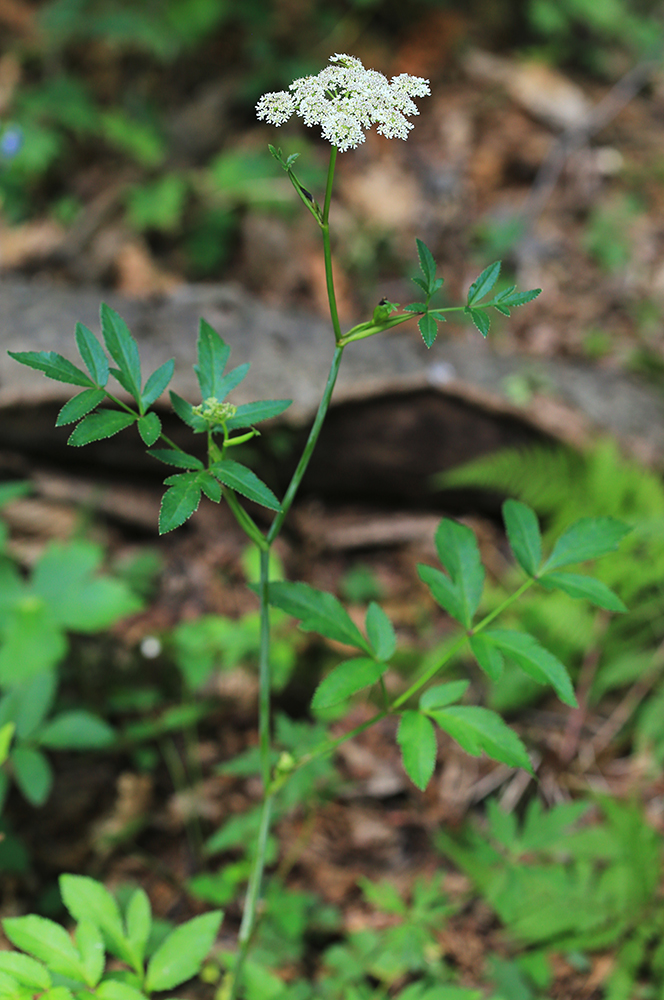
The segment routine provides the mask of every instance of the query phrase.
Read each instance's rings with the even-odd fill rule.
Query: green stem
[[[260,579],[259,583],[260,613],[259,693],[259,739],[261,774],[263,783],[264,794],[267,795],[270,783],[271,759],[271,738],[270,734],[271,714],[271,675],[269,657],[270,649],[269,580],[270,547],[260,550]]]
[[[344,347],[337,345],[334,354],[324,392],[312,427],[302,455],[288,487],[279,511],[267,534],[267,542],[270,546],[278,535],[295,497],[318,440],[329,406],[338,375]]]
[[[262,552],[268,548],[268,543],[263,533],[237,499],[233,491],[228,487],[224,487],[224,497],[231,511],[235,517],[238,523],[248,537],[257,545]]]
[[[327,292],[331,319],[337,345],[341,341],[342,335],[338,314],[334,284],[331,251],[331,245],[329,225],[329,216],[337,153],[337,148],[332,146],[329,163],[321,227],[322,231]]]
[[[239,948],[235,962],[229,976],[218,994],[218,1000],[236,1000],[242,972],[257,921],[260,897],[270,824],[273,800],[273,795],[266,793],[262,805],[256,853],[248,887],[238,941]]]

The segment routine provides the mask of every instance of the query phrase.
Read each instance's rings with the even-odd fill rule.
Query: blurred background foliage
[[[64,228],[87,225],[111,204],[122,209],[124,224],[147,239],[153,251],[174,253],[176,269],[190,280],[221,276],[236,245],[239,215],[250,205],[287,215],[293,205],[284,180],[276,175],[254,118],[254,103],[264,91],[283,88],[295,77],[317,71],[334,51],[352,51],[386,72],[409,71],[432,77],[454,73],[452,55],[470,44],[539,58],[560,67],[611,82],[639,59],[660,50],[662,31],[656,0],[411,0],[229,0],[16,0],[0,9],[0,193],[4,223],[13,226],[46,216]],[[314,147],[304,146],[303,166],[320,170]]]

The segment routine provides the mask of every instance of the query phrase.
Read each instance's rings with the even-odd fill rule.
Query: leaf
[[[479,633],[470,637],[469,643],[472,651],[479,665],[491,680],[498,680],[502,674],[504,665],[503,657],[500,651],[496,645],[486,638],[485,634]]]
[[[145,384],[141,397],[141,404],[144,410],[148,408],[162,395],[173,376],[175,364],[174,359],[169,359],[150,375]]]
[[[109,374],[109,368],[108,361],[100,344],[92,332],[83,323],[76,323],[75,335],[78,348],[82,358],[95,384],[102,388],[107,385]]]
[[[221,401],[220,388],[224,371],[230,355],[230,348],[219,335],[205,320],[201,318],[199,328],[197,347],[198,364],[193,366],[200,386],[201,396],[203,400],[213,397]]]
[[[199,415],[193,412],[193,408],[191,404],[170,389],[169,394],[174,411],[181,420],[193,429],[197,434],[206,431],[208,426],[206,421]]]
[[[408,710],[402,714],[397,734],[397,740],[401,748],[404,769],[414,784],[422,791],[426,788],[434,772],[437,750],[436,738],[434,728],[430,720],[419,712]]]
[[[47,758],[39,751],[30,747],[23,747],[19,746],[10,752],[10,760],[15,780],[24,797],[33,805],[38,807],[44,804],[51,792],[53,781],[53,774]]]
[[[539,684],[551,684],[562,702],[576,708],[577,703],[569,675],[565,667],[551,652],[546,649],[530,634],[509,629],[497,629],[483,632],[485,640],[497,646],[501,653],[513,661]]]
[[[83,920],[78,925],[75,932],[75,937],[81,957],[82,967],[84,972],[86,985],[93,988],[98,984],[104,970],[106,956],[104,942],[98,928],[88,920]]]
[[[533,774],[533,770],[524,745],[514,731],[493,711],[478,706],[453,706],[430,713],[437,724],[445,731],[468,753],[474,756],[480,756],[483,751],[491,758],[513,767],[519,767]]]
[[[95,997],[99,1000],[145,1000],[145,994],[139,990],[125,982],[114,980],[106,979],[95,989]],[[41,1000],[46,1000],[46,998],[41,998]]]
[[[472,620],[481,599],[484,582],[484,569],[481,562],[479,550],[475,536],[471,529],[445,517],[440,523],[435,534],[435,542],[438,555],[442,564],[448,572],[459,596],[462,613],[461,623],[470,628]]]
[[[17,601],[7,624],[4,629],[3,642],[0,646],[0,686],[11,687],[22,684],[44,671],[54,668],[67,652],[67,642],[60,625],[56,620],[52,612],[38,596],[28,594]]]
[[[56,426],[63,426],[79,420],[102,402],[106,397],[106,393],[101,389],[87,389],[72,398],[61,408],[56,421]]]
[[[501,267],[501,262],[497,261],[485,268],[475,281],[471,285],[468,292],[467,302],[467,306],[471,307],[486,295],[494,285],[500,273]]]
[[[515,308],[525,304],[533,300],[538,297],[542,289],[533,289],[522,292],[516,292],[516,285],[506,289],[499,293],[489,302],[485,305],[495,307],[505,315],[510,316],[510,308]]]
[[[27,955],[3,949],[0,953],[0,972],[10,975],[22,985],[27,987],[36,992],[41,992],[50,988],[52,983],[50,974],[43,964]]]
[[[159,534],[164,534],[182,525],[198,508],[201,496],[201,489],[195,477],[187,483],[174,486],[167,490],[162,499],[159,517]]]
[[[126,584],[98,573],[104,557],[103,548],[93,543],[81,540],[67,543],[52,543],[39,558],[33,573],[33,586],[35,593],[45,601],[60,626],[72,631],[87,633],[97,632],[112,625],[124,616],[137,612],[142,606],[141,601]]]
[[[87,374],[78,368],[65,358],[56,352],[48,351],[38,351],[16,352],[8,351],[9,355],[18,362],[32,368],[43,372],[47,377],[57,381],[88,387],[97,387]]]
[[[72,446],[78,447],[113,436],[134,423],[137,415],[115,410],[103,410],[84,417],[71,434],[67,443]]]
[[[537,573],[542,559],[541,536],[537,517],[533,510],[525,504],[509,498],[503,505],[502,512],[509,542],[516,560],[525,572],[532,577]]]
[[[312,709],[317,710],[330,707],[345,701],[354,694],[376,683],[387,669],[387,664],[379,663],[372,659],[363,657],[346,661],[336,666],[319,684],[314,694],[311,704]]]
[[[138,418],[137,424],[140,436],[145,444],[150,447],[158,440],[161,434],[161,422],[157,414],[152,411]]]
[[[490,318],[488,314],[484,309],[476,308],[470,308],[466,307],[464,311],[472,320],[472,321],[484,338],[486,338],[490,330]]]
[[[10,692],[9,697],[14,698],[13,720],[15,721],[17,737],[22,740],[30,738],[48,714],[53,704],[58,684],[57,673],[53,670],[45,670],[36,675],[31,680]]]
[[[241,383],[246,376],[250,368],[250,363],[245,363],[232,370],[220,380],[217,386],[218,395],[216,397],[221,403],[225,398],[237,385]]]
[[[101,883],[87,876],[64,874],[59,877],[60,892],[64,903],[72,917],[77,921],[89,921],[94,923],[104,935],[110,950],[118,957],[132,965],[134,963],[124,935],[120,910],[116,900]]]
[[[423,564],[417,564],[418,575],[429,588],[434,599],[450,616],[463,625],[465,615],[462,596],[450,578],[437,569]]]
[[[554,572],[539,577],[539,581],[546,589],[559,589],[566,593],[573,598],[586,599],[598,607],[615,612],[628,612],[627,607],[613,591],[602,582],[594,578],[579,574]]]
[[[437,323],[433,316],[427,311],[418,321],[418,327],[426,346],[430,348],[435,340],[438,332]]]
[[[2,921],[4,932],[13,945],[45,963],[49,971],[65,976],[79,982],[84,982],[84,973],[77,950],[64,928],[52,921],[37,915],[28,915],[23,917],[7,918]]]
[[[391,621],[383,610],[377,603],[372,601],[369,605],[366,615],[365,624],[368,638],[379,661],[387,661],[392,657],[396,649],[396,636]]]
[[[302,582],[271,582],[268,589],[268,599],[271,606],[277,607],[301,622],[300,627],[305,631],[315,631],[329,638],[371,654],[371,648],[336,597],[326,592],[320,591]]]
[[[152,457],[166,464],[185,469],[198,470],[203,470],[204,466],[202,462],[194,456],[189,455],[182,451],[174,449],[152,449],[146,453]]]
[[[416,239],[417,250],[420,266],[424,276],[427,287],[423,289],[427,294],[435,277],[436,267],[435,261],[431,252],[424,242],[417,238]]]
[[[262,421],[274,418],[283,412],[292,404],[292,400],[269,400],[259,401],[238,406],[235,415],[225,422],[228,430],[250,427]]]
[[[198,973],[216,937],[223,915],[220,911],[213,911],[192,919],[181,925],[167,937],[153,955],[148,965],[145,987],[146,992],[169,990],[190,979]]]
[[[281,506],[276,496],[251,470],[235,461],[226,458],[222,461],[214,463],[209,471],[225,485],[253,501],[271,510],[279,511]]]
[[[141,382],[140,361],[137,343],[132,336],[125,322],[118,313],[106,304],[102,303],[100,313],[102,333],[106,347],[124,377],[122,384],[138,403],[141,393]]]
[[[134,892],[127,906],[126,917],[127,937],[140,963],[144,961],[145,951],[152,927],[152,921],[151,908],[148,896],[143,889],[139,887]]]
[[[209,499],[216,503],[220,503],[222,496],[222,489],[217,479],[207,473],[202,473],[198,478],[199,484],[203,492]]]
[[[425,690],[421,695],[419,704],[421,712],[427,712],[432,709],[443,707],[458,701],[462,698],[469,686],[470,682],[465,680],[437,684]]]
[[[542,567],[542,574],[565,565],[598,558],[616,550],[621,540],[632,529],[623,522],[610,517],[591,518],[587,517],[576,522],[558,539],[549,558]]]
[[[84,710],[73,710],[56,715],[38,734],[36,740],[39,745],[55,749],[98,749],[110,746],[115,742],[116,735],[114,730],[106,721],[95,715]]]

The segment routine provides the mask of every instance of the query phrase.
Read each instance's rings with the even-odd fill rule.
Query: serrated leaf
[[[84,983],[84,973],[77,950],[64,928],[52,921],[37,915],[30,915],[12,918],[7,918],[2,921],[4,931],[7,937],[14,946],[45,963],[50,971]]]
[[[516,734],[502,719],[497,713],[482,707],[472,706],[453,706],[431,713],[437,724],[453,738],[465,751],[473,756],[480,756],[483,751],[491,758],[513,767],[520,767],[532,774],[533,770],[524,745]]]
[[[607,586],[602,582],[592,577],[579,574],[554,572],[540,577],[539,581],[545,588],[561,590],[574,598],[585,599],[597,606],[613,612],[627,612],[627,608],[618,596]]]
[[[271,419],[281,414],[292,404],[292,400],[264,400],[238,406],[236,413],[233,417],[226,421],[227,430],[250,427],[265,420]]]
[[[107,385],[109,374],[109,365],[105,354],[95,335],[82,323],[76,323],[75,335],[78,348],[82,358],[95,384],[102,387]]]
[[[495,296],[486,306],[500,306],[507,309],[506,315],[509,315],[509,309],[518,307],[532,301],[541,294],[542,289],[533,289],[522,292],[516,291],[516,286],[512,286]]]
[[[148,408],[162,395],[173,376],[175,363],[173,359],[169,359],[150,375],[145,384],[141,397],[141,403],[144,410]]]
[[[490,319],[489,315],[484,309],[476,308],[467,308],[463,311],[471,317],[472,321],[481,334],[486,338],[490,330]]]
[[[177,927],[162,943],[149,961],[145,983],[146,992],[169,990],[190,979],[198,973],[216,937],[223,915],[220,911],[213,911],[197,917]]]
[[[436,738],[434,728],[429,718],[416,711],[408,710],[402,714],[397,734],[397,740],[401,748],[404,769],[413,783],[422,791],[426,788],[434,772],[437,750]]]
[[[426,689],[421,695],[419,704],[421,711],[426,712],[432,709],[440,708],[454,703],[460,700],[468,689],[470,682],[465,680],[438,684]]]
[[[151,447],[159,438],[161,434],[161,422],[157,414],[151,411],[139,418],[137,422],[139,433],[146,446]]]
[[[479,550],[475,536],[470,528],[445,517],[440,523],[436,531],[435,538],[436,549],[441,563],[448,572],[461,601],[462,615],[461,621],[466,627],[470,627],[482,596],[484,581],[484,568],[481,562]]]
[[[176,393],[170,389],[169,394],[174,411],[181,420],[193,429],[195,433],[200,433],[207,430],[207,422],[199,415],[193,412],[193,408],[191,404]]]
[[[245,363],[227,373],[219,382],[217,386],[217,390],[218,394],[215,398],[221,403],[225,398],[235,387],[241,383],[248,373],[250,367],[250,363]]]
[[[542,558],[541,536],[537,517],[533,510],[525,504],[519,501],[509,499],[503,504],[502,511],[508,539],[515,558],[524,571],[530,576],[535,576],[539,568]]]
[[[133,967],[137,972],[141,972],[142,968],[125,937],[119,907],[114,897],[101,883],[87,876],[64,874],[59,877],[60,892],[64,903],[73,918],[78,921],[89,921],[95,924],[102,933],[108,948],[115,955]]]
[[[502,674],[504,666],[502,654],[496,645],[486,638],[484,634],[479,633],[470,637],[469,643],[472,651],[479,665],[491,680],[498,680]]]
[[[561,701],[572,707],[578,707],[569,674],[561,661],[545,648],[530,634],[509,629],[496,629],[483,632],[485,640],[496,645],[502,654],[510,659],[536,681],[541,684],[551,684]]]
[[[112,745],[115,741],[116,735],[114,730],[106,721],[95,715],[84,710],[74,710],[61,713],[48,722],[36,736],[36,741],[39,745],[55,749],[100,749]]]
[[[422,564],[417,564],[418,575],[429,588],[434,599],[449,615],[461,624],[464,622],[465,612],[462,597],[452,580],[438,569]]]
[[[164,534],[182,525],[198,508],[201,496],[201,489],[195,478],[185,484],[179,484],[169,488],[162,498],[159,517],[159,534]]]
[[[139,960],[142,964],[145,955],[145,951],[152,927],[152,916],[149,898],[143,889],[139,887],[133,893],[126,910],[126,919],[127,937]]]
[[[79,420],[101,403],[106,397],[106,393],[101,389],[87,389],[72,398],[61,408],[56,421],[56,426],[63,426]]]
[[[623,537],[632,530],[623,522],[610,517],[588,518],[577,521],[558,539],[549,558],[542,567],[542,574],[566,565],[598,558],[616,550]]]
[[[9,355],[15,360],[22,364],[44,373],[47,377],[57,381],[87,387],[96,387],[92,379],[84,372],[78,368],[71,362],[56,352],[50,351],[36,351],[18,352],[8,351]]]
[[[403,309],[404,312],[416,313],[425,313],[428,311],[428,307],[426,303],[422,302],[415,302],[404,306]]]
[[[24,797],[33,805],[38,807],[44,804],[51,792],[53,781],[53,774],[48,759],[39,751],[33,748],[20,746],[13,749],[10,754],[10,760],[15,781]]]
[[[437,323],[433,316],[427,312],[418,320],[418,327],[426,346],[430,348],[436,339],[437,333]]]
[[[152,457],[166,464],[185,469],[196,470],[203,470],[205,465],[196,457],[175,449],[152,449],[146,453]]]
[[[468,292],[467,303],[468,307],[472,306],[484,297],[491,290],[498,278],[501,268],[501,262],[497,261],[485,268],[471,285]]]
[[[213,397],[221,401],[220,388],[223,378],[223,374],[230,355],[230,348],[221,337],[202,317],[199,326],[197,349],[198,364],[193,366],[197,377],[203,400]]]
[[[81,958],[81,963],[85,978],[86,986],[93,988],[99,983],[104,969],[106,956],[104,942],[98,928],[88,920],[80,921],[75,932],[75,938]]]
[[[50,974],[43,964],[24,954],[6,950],[1,950],[0,955],[0,971],[9,975],[19,983],[36,992],[41,992],[50,988],[52,984],[52,980]]]
[[[314,694],[311,704],[312,709],[319,710],[339,704],[358,692],[376,683],[387,669],[387,664],[379,663],[372,659],[362,657],[343,662],[335,667],[319,684]]]
[[[115,435],[135,422],[137,416],[122,411],[110,410],[104,410],[89,415],[83,418],[71,434],[67,443],[72,446],[80,447],[96,441],[105,439]]]
[[[129,395],[133,395],[133,384],[131,378],[121,370],[117,368],[109,367],[109,374],[114,377],[127,392]]]
[[[302,582],[274,582],[269,584],[268,597],[270,605],[277,607],[301,622],[301,628],[305,631],[315,631],[329,638],[354,647],[370,655],[372,650],[337,598],[333,595],[316,589]]]
[[[371,602],[367,610],[365,624],[368,638],[378,659],[382,661],[388,661],[393,655],[396,649],[396,636],[391,621],[381,607],[375,602]]]
[[[218,480],[208,473],[204,473],[199,476],[198,481],[203,493],[211,500],[216,503],[220,503],[222,496],[222,489]]]
[[[428,284],[425,280],[418,276],[416,276],[411,279],[421,290],[426,296],[428,293]],[[424,309],[426,309],[426,304],[424,304]],[[407,309],[410,307],[404,307]]]
[[[222,461],[214,463],[209,470],[221,483],[251,500],[271,510],[279,511],[281,506],[276,496],[251,470],[237,462],[226,458]]]
[[[141,382],[140,361],[138,346],[125,322],[119,314],[105,303],[101,304],[100,314],[102,333],[106,347],[124,377],[123,385],[136,401],[140,401],[141,389]]]
[[[420,267],[423,273],[426,284],[426,290],[427,294],[435,277],[436,267],[435,261],[431,252],[424,242],[416,237],[416,244]]]

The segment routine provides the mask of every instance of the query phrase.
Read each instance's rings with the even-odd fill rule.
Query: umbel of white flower
[[[405,117],[420,114],[412,98],[426,96],[431,93],[428,80],[403,73],[393,77],[390,82],[381,72],[366,69],[358,58],[343,54],[336,54],[330,57],[330,64],[317,75],[299,78],[291,84],[289,90],[262,95],[256,107],[258,118],[277,126],[284,124],[294,113],[301,116],[307,126],[321,125],[323,137],[342,152],[357,146],[365,140],[365,130],[377,124],[377,131],[388,138],[406,139],[413,126]]]

